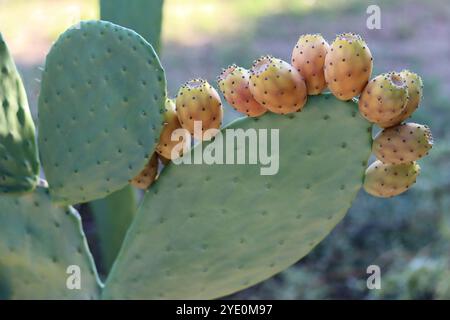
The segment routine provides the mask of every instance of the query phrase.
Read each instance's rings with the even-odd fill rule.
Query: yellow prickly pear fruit
[[[308,34],[300,36],[298,41],[292,52],[291,64],[298,70],[305,80],[307,89],[309,95],[316,95],[321,93],[326,87],[326,82],[324,72],[325,57],[329,49],[329,45],[323,37],[319,34]]]
[[[180,88],[176,100],[176,111],[179,120],[183,128],[187,130],[198,140],[208,140],[214,135],[210,129],[219,129],[221,125],[223,116],[223,112],[221,100],[217,91],[206,81],[202,79],[195,79],[187,82]],[[195,126],[196,122],[199,125],[198,130],[195,130]]]
[[[324,74],[327,85],[331,92],[340,100],[349,100],[360,94],[368,82],[372,71],[373,63],[372,55],[368,47],[362,38],[358,35],[351,33],[345,33],[337,36],[331,45],[325,58]]]
[[[175,110],[175,105],[174,101],[170,99],[166,99],[165,106],[164,123],[163,128],[160,134],[158,145],[156,147],[156,152],[160,155],[168,159],[177,158],[182,155],[182,150],[187,149],[187,145],[188,141],[182,137],[178,140],[172,140],[172,133],[176,130],[182,128]],[[174,147],[180,144],[180,142],[183,146],[176,149],[179,151],[176,155],[172,155],[172,151]]]
[[[414,123],[407,123],[385,129],[378,133],[373,142],[373,146],[372,151],[377,158],[384,163],[396,164],[407,163],[417,160],[427,155],[433,144],[433,141],[430,129],[426,126]]]
[[[250,81],[250,90],[256,101],[272,112],[280,114],[287,114],[301,110],[307,101],[307,91],[305,81],[296,68],[295,68],[285,61],[268,56],[264,56],[255,61],[251,69]]]
[[[382,127],[386,127],[386,123],[390,122],[401,114],[404,110],[408,101],[408,93],[405,81],[402,78],[399,73],[393,72],[379,75],[369,82],[362,93],[359,100],[359,112],[369,121],[375,123]]]
[[[368,167],[365,173],[364,187],[365,191],[374,196],[379,197],[390,197],[398,195],[406,191],[412,185],[416,182],[416,179],[420,172],[420,166],[415,162],[396,164],[385,164],[378,160],[377,160]]]
[[[411,116],[419,106],[422,98],[423,92],[423,83],[421,77],[415,73],[408,70],[404,70],[399,73],[406,83],[408,94],[408,101],[405,108],[401,114],[390,121],[383,123],[382,127],[389,127],[402,122]]]
[[[130,181],[130,184],[137,188],[145,190],[148,189],[155,180],[158,172],[158,157],[156,152],[154,152],[151,158],[145,168],[135,177]]]

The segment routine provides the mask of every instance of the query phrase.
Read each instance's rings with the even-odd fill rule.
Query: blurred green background
[[[422,75],[425,86],[423,103],[411,121],[430,125],[436,142],[429,157],[421,161],[422,173],[412,190],[396,198],[384,200],[372,198],[361,192],[347,216],[330,235],[308,256],[284,272],[260,284],[230,297],[248,299],[437,299],[450,298],[450,127],[447,123],[450,119],[450,2],[446,0],[379,1],[255,0],[166,0],[164,10],[162,61],[167,73],[169,93],[174,96],[179,86],[190,78],[203,77],[213,83],[223,67],[234,62],[247,68],[255,58],[263,54],[270,54],[289,61],[292,48],[301,33],[322,33],[330,43],[336,34],[349,31],[361,34],[366,40],[374,57],[374,74],[407,68]],[[34,116],[35,116],[41,69],[45,56],[56,37],[68,27],[81,19],[97,19],[99,10],[97,0],[0,0],[0,29],[9,45],[23,77]],[[366,8],[373,3],[381,7],[381,30],[367,30],[366,25]],[[373,263],[381,268],[381,290],[368,290],[366,286],[366,268]],[[227,121],[238,115],[227,108]],[[88,236],[93,232],[86,223]]]

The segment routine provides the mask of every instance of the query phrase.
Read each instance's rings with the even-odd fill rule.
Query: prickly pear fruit
[[[321,93],[326,87],[326,83],[324,73],[324,64],[326,55],[329,49],[329,45],[323,37],[319,34],[307,34],[301,36],[298,41],[292,52],[291,64],[298,70],[305,80],[307,89],[309,95],[316,95]]]
[[[159,138],[159,142],[156,148],[156,152],[164,157],[168,159],[172,159],[172,151],[174,147],[180,143],[183,143],[183,148],[178,148],[179,152],[176,158],[182,155],[182,150],[187,148],[187,140],[183,139],[172,141],[172,133],[177,129],[182,128],[175,110],[175,104],[173,100],[167,99],[165,103],[164,124]]]
[[[249,78],[250,74],[249,71],[241,67],[235,65],[231,65],[222,71],[218,78],[219,87],[226,100],[239,112],[244,113],[251,117],[258,117],[265,113],[267,110],[254,99],[249,88]]]
[[[338,99],[344,100],[348,100],[360,94],[368,82],[372,71],[373,61],[372,55],[368,47],[362,38],[358,35],[351,33],[345,33],[337,36],[331,45],[325,58],[325,64],[324,69],[325,79],[330,90]]]
[[[408,93],[405,81],[402,78],[399,73],[392,72],[382,74],[376,77],[369,82],[362,93],[359,100],[359,109],[361,114],[369,121],[377,124],[382,127],[386,127],[386,123],[391,121],[401,114],[405,108],[408,101]]]
[[[222,105],[219,94],[217,92],[208,82],[202,79],[195,79],[187,82],[180,88],[176,100],[176,112],[182,127],[189,131],[196,139],[203,140],[209,140],[212,134],[206,130],[211,129],[219,129],[223,118],[223,112]],[[194,122],[201,122],[201,128],[195,132],[194,127]]]
[[[385,164],[378,160],[377,160],[368,167],[365,173],[364,187],[365,191],[374,196],[379,197],[390,197],[398,195],[402,193],[415,183],[417,177],[420,172],[420,166],[415,162],[396,164]]]
[[[417,160],[425,156],[432,147],[433,141],[430,129],[426,126],[414,123],[406,123],[385,129],[377,134],[374,140],[372,151],[377,158],[384,163],[396,164],[405,163]]]
[[[285,61],[268,56],[263,56],[255,61],[251,69],[250,81],[250,90],[255,100],[272,112],[280,114],[285,114],[295,112],[301,110],[307,101],[307,91],[304,79],[296,69]]]
[[[368,193],[376,197],[385,198],[396,196],[406,191],[415,183],[420,171],[420,166],[415,162],[396,164],[385,164],[377,159],[376,161],[369,166],[366,171],[364,181],[364,189]]]
[[[394,125],[400,123],[411,116],[419,106],[423,93],[423,83],[421,77],[415,73],[408,70],[404,70],[399,73],[406,83],[408,94],[408,101],[405,108],[401,114],[390,121],[383,123],[383,127],[389,127]]]
[[[137,188],[145,190],[149,188],[151,184],[155,181],[157,175],[158,169],[158,157],[156,152],[154,152],[151,158],[145,168],[135,177],[130,181],[130,184]]]

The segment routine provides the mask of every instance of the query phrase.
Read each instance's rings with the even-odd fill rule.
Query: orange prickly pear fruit
[[[184,139],[180,141],[172,141],[172,133],[176,130],[182,128],[175,110],[175,105],[174,101],[170,99],[166,99],[165,105],[164,122],[163,128],[160,134],[158,145],[156,147],[156,152],[160,155],[167,159],[173,159],[172,151],[174,147],[180,143],[184,144],[183,148],[177,148],[180,152],[174,157],[178,157],[182,155],[182,150],[186,149],[188,141]]]
[[[270,111],[279,114],[286,114],[299,111],[303,108],[307,100],[307,91],[305,81],[299,72],[295,68],[285,61],[268,56],[264,56],[255,61],[251,69],[250,82],[250,90],[255,100]]]
[[[399,73],[393,72],[379,75],[370,81],[364,89],[359,99],[359,112],[369,121],[375,123],[382,127],[387,127],[386,122],[391,122],[403,112],[408,102],[408,91],[405,82]]]
[[[176,100],[176,112],[182,127],[190,132],[196,139],[203,140],[208,140],[212,137],[209,129],[219,129],[222,122],[223,112],[221,100],[217,91],[206,81],[202,79],[195,79],[187,82],[180,88]],[[195,122],[199,123],[200,127],[199,130],[195,130]]]
[[[329,49],[329,45],[323,37],[319,34],[308,34],[300,36],[298,41],[292,52],[291,64],[298,70],[305,80],[307,89],[309,95],[316,95],[321,93],[326,87],[326,82],[324,72],[325,57]]]
[[[400,194],[406,191],[415,183],[420,171],[420,166],[415,162],[396,164],[385,164],[378,160],[377,160],[368,167],[365,173],[364,187],[365,191],[374,196],[379,197],[392,197]]]
[[[368,82],[371,75],[373,64],[373,60],[372,55],[368,47],[362,38],[358,35],[351,33],[345,33],[337,36],[331,45],[325,58],[324,74],[327,85],[331,92],[340,100],[349,100],[357,96],[361,93]]]
[[[414,123],[406,123],[385,129],[378,133],[373,142],[372,151],[377,158],[384,163],[396,164],[412,162],[421,158],[427,155],[433,144],[433,140],[430,129],[427,126]]]

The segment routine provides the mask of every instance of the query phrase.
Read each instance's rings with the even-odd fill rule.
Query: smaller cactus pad
[[[240,129],[280,129],[279,173],[271,176],[261,176],[259,165],[169,165],[163,170],[159,179],[147,192],[128,233],[118,257],[105,286],[103,299],[211,299],[230,294],[255,284],[287,268],[311,251],[336,225],[345,215],[363,182],[363,176],[371,148],[370,124],[360,116],[355,101],[343,102],[329,95],[310,96],[302,112],[285,116],[269,113],[257,118],[240,119],[226,128]],[[198,144],[191,152],[202,147]]]
[[[102,198],[124,186],[145,167],[158,140],[162,126],[166,87],[165,75],[158,58],[152,47],[140,36],[131,30],[103,21],[89,21],[73,27],[60,36],[48,55],[42,81],[42,88],[39,101],[39,144],[43,166],[54,200],[67,205]]]
[[[36,186],[38,178],[39,166],[35,137],[35,129],[29,108],[26,94],[19,74],[9,52],[5,42],[0,33],[0,193],[6,193],[30,191]]]
[[[34,192],[25,194],[21,196],[0,195],[0,300],[5,299],[97,299],[101,287],[98,282],[95,267],[82,230],[80,218],[76,210],[70,207],[58,207],[52,204],[46,188],[37,187]],[[72,265],[79,265],[81,278],[81,289],[69,290],[66,285],[68,276],[67,268]]]

